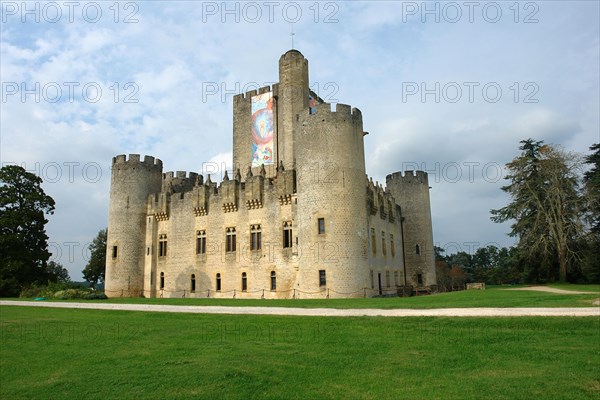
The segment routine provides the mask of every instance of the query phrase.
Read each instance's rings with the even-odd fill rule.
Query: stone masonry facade
[[[308,62],[298,50],[289,50],[279,59],[279,83],[233,97],[233,170],[225,173],[220,183],[194,172],[163,172],[162,161],[149,156],[121,155],[113,157],[107,242],[106,293],[110,297],[344,298],[394,295],[400,287],[429,288],[436,282],[428,180],[426,172],[418,171],[397,172],[387,176],[385,187],[366,176],[362,116],[360,110],[338,103],[334,108],[309,90]],[[261,98],[270,99],[266,110],[253,111]],[[257,120],[267,118],[268,140],[262,142],[265,124]]]

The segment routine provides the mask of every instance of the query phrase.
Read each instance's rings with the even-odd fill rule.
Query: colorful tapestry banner
[[[273,134],[274,136],[273,102],[272,91],[252,97],[251,114],[252,112],[252,133],[253,137],[252,150],[252,167],[263,165],[273,164],[274,160],[273,155]]]

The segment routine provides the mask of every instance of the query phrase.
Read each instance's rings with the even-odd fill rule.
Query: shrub
[[[109,298],[103,293],[91,292],[93,293],[89,293],[84,296],[84,299],[89,300],[103,300]]]

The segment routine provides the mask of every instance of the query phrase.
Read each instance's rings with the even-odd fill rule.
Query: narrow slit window
[[[247,274],[248,273],[244,272],[242,274],[242,291],[245,292],[247,291]]]
[[[382,252],[383,256],[386,256],[387,252],[387,249],[385,236],[385,232],[382,231],[381,234],[382,248]]]
[[[318,218],[318,234],[324,234],[325,232],[325,222],[324,218]]]
[[[326,286],[326,271],[324,270],[319,270],[319,286]]]
[[[420,255],[420,248],[419,244],[416,244],[415,246],[415,250],[417,255]]]
[[[376,238],[375,229],[373,228],[371,228],[371,235],[372,253],[374,255],[376,255]]]
[[[391,233],[390,235],[390,246],[391,256],[394,257],[395,257],[395,248],[394,237]]]
[[[164,289],[165,279],[164,272],[161,272],[160,275],[160,289],[162,290]]]
[[[221,291],[221,275],[222,274],[218,273],[216,275],[216,291]]]
[[[292,222],[290,221],[285,221],[283,227],[283,247],[286,248],[291,248],[293,243],[292,238]]]
[[[192,274],[191,277],[190,291],[193,293],[196,289],[196,279],[195,274]]]
[[[275,271],[271,271],[270,278],[270,283],[271,291],[275,291],[276,289],[276,275]]]
[[[198,230],[196,236],[196,254],[205,254],[206,252],[206,231],[204,230]]]
[[[112,258],[117,258],[118,252],[118,248],[115,244],[113,247],[112,245]]]

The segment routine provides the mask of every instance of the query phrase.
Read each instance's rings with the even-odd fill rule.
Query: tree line
[[[600,144],[593,144],[590,148],[591,154],[585,155],[566,151],[558,146],[531,139],[520,141],[520,154],[506,165],[508,173],[505,178],[509,183],[500,189],[509,195],[510,201],[505,207],[491,210],[491,221],[499,223],[511,221],[511,230],[508,235],[516,238],[516,245],[508,248],[487,247],[479,249],[473,254],[462,252],[446,256],[441,248],[436,248],[436,265],[439,286],[446,289],[457,288],[467,282],[484,282],[488,284],[543,283],[558,281],[580,283],[600,283]]]

